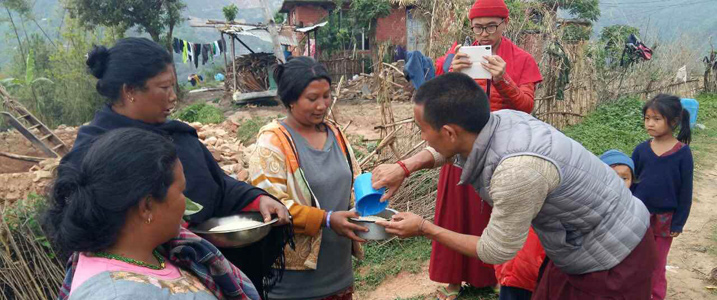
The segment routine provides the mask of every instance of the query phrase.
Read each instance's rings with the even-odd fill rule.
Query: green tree
[[[164,44],[170,49],[174,28],[181,23],[181,12],[186,6],[182,0],[166,0],[160,1],[146,0],[67,0],[65,4],[72,17],[78,19],[89,28],[99,25],[107,27],[115,27],[127,30],[136,26],[140,33],[147,33],[156,42]]]
[[[22,58],[23,63],[26,61],[25,50],[19,34],[19,29],[16,22],[12,12],[16,12],[21,15],[26,15],[31,12],[31,8],[28,2],[24,0],[1,0],[0,4],[5,10],[8,16],[8,19],[14,32]]]
[[[391,9],[391,4],[386,0],[353,0],[350,5],[350,16],[355,20],[355,25],[361,28],[368,29],[375,31],[377,19],[389,16]]]
[[[600,47],[604,49],[603,58],[608,67],[613,67],[619,64],[625,43],[628,37],[632,34],[638,35],[640,30],[634,27],[626,25],[612,25],[602,29],[599,37]]]
[[[552,10],[552,11],[557,12],[558,9],[562,9],[566,10],[573,15],[578,18],[587,20],[592,21],[597,21],[600,16],[599,0],[540,0],[544,5]]]
[[[62,47],[56,48],[40,35],[31,35],[27,43],[28,48],[32,49],[24,63],[19,48],[4,70],[11,77],[1,81],[7,86],[10,93],[15,97],[48,126],[53,127],[62,124],[74,126],[82,124],[90,120],[96,110],[106,101],[95,91],[96,80],[87,72],[86,55],[95,44],[111,45],[123,36],[124,30],[116,28],[97,27],[90,30],[86,29],[79,20],[66,17],[64,23],[61,34],[57,41]]]
[[[233,4],[223,7],[222,11],[225,18],[227,22],[233,22],[235,19],[238,13],[238,7],[234,4]]]
[[[277,24],[281,24],[285,22],[286,18],[286,14],[278,12],[277,12],[274,17],[274,22]]]
[[[355,40],[355,34],[361,30],[365,30],[370,39],[369,44],[371,44],[376,55],[375,40],[376,23],[378,19],[388,16],[391,12],[391,5],[388,0],[355,0],[351,1],[349,11],[342,11],[340,8],[344,7],[343,0],[335,0],[337,9],[328,16],[328,24],[320,29],[317,42],[323,55],[330,55],[334,53],[345,49],[354,43],[360,42]]]

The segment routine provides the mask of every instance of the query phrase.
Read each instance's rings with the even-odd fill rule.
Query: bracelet
[[[396,164],[397,164],[404,170],[405,176],[405,177],[409,177],[410,176],[410,172],[408,168],[406,166],[402,161],[397,161]]]
[[[331,228],[330,221],[331,213],[332,215],[333,211],[329,211],[327,214],[326,222],[326,226],[327,228]]]
[[[427,221],[424,219],[423,219],[419,227],[419,231],[422,235],[424,233],[423,230],[424,223]]]

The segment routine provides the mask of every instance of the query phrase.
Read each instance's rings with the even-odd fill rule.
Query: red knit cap
[[[472,19],[480,17],[490,17],[509,18],[509,11],[504,1],[505,0],[476,0],[469,12],[469,19],[473,20]]]

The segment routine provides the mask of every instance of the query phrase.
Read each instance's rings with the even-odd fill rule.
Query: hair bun
[[[102,46],[93,46],[93,48],[88,54],[86,63],[89,68],[92,75],[98,79],[102,79],[106,70],[109,56],[109,51],[106,47]]]

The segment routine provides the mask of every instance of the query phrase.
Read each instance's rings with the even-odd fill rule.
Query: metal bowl
[[[245,220],[251,220],[263,222],[263,216],[258,212],[243,212],[236,215],[222,217],[212,218],[196,226],[189,229],[218,247],[225,248],[240,248],[256,242],[267,236],[271,230],[271,225],[277,222],[279,218],[275,218],[268,222],[254,226],[237,230],[211,231],[211,229],[222,225],[229,224]]]
[[[366,240],[372,240],[376,241],[389,239],[394,236],[386,232],[384,227],[375,223],[375,221],[367,220],[363,220],[356,218],[351,218],[348,220],[352,223],[368,228],[369,232],[355,231],[355,233],[357,236]],[[392,209],[387,208],[383,211],[375,215],[390,221],[393,215],[397,214],[398,212]],[[355,212],[355,208],[351,210]]]

